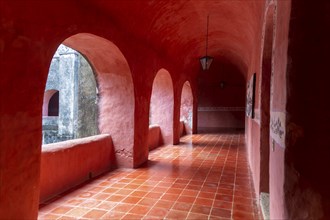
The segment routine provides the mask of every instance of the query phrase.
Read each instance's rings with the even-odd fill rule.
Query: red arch
[[[174,100],[174,96],[172,79],[168,71],[164,69],[160,69],[156,75],[154,79],[150,104],[150,112],[151,110],[150,119],[151,120],[150,124],[156,124],[160,126],[162,136],[164,144],[169,144],[173,143],[173,122]]]
[[[110,134],[112,138],[115,150],[117,164],[120,166],[129,167],[133,167],[134,122],[134,87],[130,69],[124,56],[116,45],[104,38],[88,33],[79,33],[68,38],[62,43],[78,51],[86,57],[93,68],[97,83],[100,96],[99,107],[99,125],[100,133],[105,134]]]
[[[191,86],[188,80],[183,84],[182,89],[181,97],[180,114],[180,121],[184,121],[184,126],[186,134],[192,134],[193,122],[193,101],[194,103],[193,96]]]

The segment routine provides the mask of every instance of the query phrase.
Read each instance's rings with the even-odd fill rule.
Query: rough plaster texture
[[[163,141],[161,137],[161,130],[159,126],[157,125],[151,125],[150,127],[149,125],[148,142],[147,141],[149,150],[152,150],[160,146],[161,145]]]
[[[150,112],[151,110],[150,116],[151,124],[156,124],[160,126],[163,144],[169,144],[173,143],[173,113],[174,109],[173,94],[173,88],[172,79],[169,73],[164,69],[158,70],[158,72],[154,80],[150,104]]]
[[[111,169],[114,165],[114,155],[113,146],[110,135],[99,135],[57,143],[44,145],[42,151],[41,159],[40,194],[40,202],[43,202],[84,182]]]
[[[288,43],[289,20],[291,8],[291,1],[277,1],[276,7],[274,40],[273,59],[273,71],[274,73],[272,77],[271,88],[271,111],[282,112],[286,114],[286,104],[287,88],[286,75],[288,71],[288,59],[287,55],[288,49]],[[275,151],[270,151],[270,168],[269,172],[270,180],[270,218],[288,218],[287,213],[287,207],[285,206],[284,189],[285,172],[284,165],[285,156],[283,146],[281,147],[277,144],[274,145]]]
[[[248,117],[247,119],[246,136],[247,136],[246,140],[248,148],[247,149],[250,167],[250,168],[252,172],[254,188],[257,198],[259,198],[260,192],[260,129],[259,124],[258,124],[254,121],[249,121]]]
[[[188,93],[190,92],[192,96],[188,99],[190,103],[191,107],[186,108],[187,112],[186,121],[189,121],[191,117],[191,121],[192,122],[187,122],[191,124],[191,133],[196,133],[197,131],[197,116],[196,118],[197,112],[197,101],[196,80],[188,79],[190,80],[181,79],[183,80],[179,83],[176,82],[174,85],[174,102],[173,123],[173,144],[179,144],[180,142],[180,138],[182,134],[182,119],[181,121],[182,116],[181,111],[182,113],[182,93],[184,85],[189,83],[190,85],[190,89]],[[190,118],[189,115],[189,111],[191,111],[191,116]],[[188,129],[189,131],[189,126]]]
[[[191,89],[190,83],[188,81],[183,84],[181,97],[180,114],[180,122],[183,121],[184,129],[186,134],[192,134],[193,122],[193,95]],[[179,133],[182,134],[182,132]]]
[[[287,219],[287,209],[284,196],[285,188],[285,173],[284,164],[285,152],[283,148],[288,146],[280,146],[272,141],[272,137],[267,144],[267,139],[269,135],[265,126],[268,122],[263,120],[268,117],[268,102],[267,93],[270,86],[270,112],[281,112],[285,114],[287,90],[286,82],[287,66],[288,35],[291,6],[291,1],[270,1],[266,3],[265,13],[263,21],[262,44],[260,44],[260,59],[256,59],[256,66],[260,67],[260,71],[256,71],[257,75],[257,81],[256,94],[261,94],[256,96],[255,108],[259,111],[259,119],[246,119],[246,137],[248,145],[248,152],[250,165],[254,181],[255,191],[258,198],[261,191],[267,190],[267,168],[263,167],[267,162],[267,149],[263,148],[268,145],[272,148],[269,152],[269,183],[270,205],[270,219]],[[273,34],[271,34],[272,28],[274,24]],[[270,78],[270,82],[266,80]],[[268,75],[271,71],[271,76]],[[274,19],[272,24],[272,17]],[[273,46],[271,43],[273,40]]]
[[[180,137],[181,137],[187,134],[185,128],[185,122],[184,121],[180,121],[180,125],[179,129],[180,133]]]
[[[77,34],[65,40],[64,43],[82,53],[87,58],[94,68],[95,73],[97,80],[99,92],[99,125],[100,133],[105,134],[110,134],[112,138],[115,148],[116,159],[119,166],[133,167],[133,161],[134,115],[134,99],[133,84],[130,70],[125,58],[119,49],[111,42],[103,38],[88,34]]]
[[[270,174],[269,184],[270,192],[270,218],[273,219],[285,219],[289,218],[287,216],[285,204],[284,189],[284,171],[285,173],[284,167],[284,163],[280,160],[285,157],[284,156],[284,149],[279,147],[276,143],[275,146],[275,151],[271,151],[270,156],[270,164],[269,162]]]

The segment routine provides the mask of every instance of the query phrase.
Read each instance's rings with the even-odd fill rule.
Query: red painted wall
[[[193,105],[194,99],[193,101],[193,96],[190,83],[188,81],[183,84],[181,97],[180,114],[180,123],[183,122],[184,128],[186,134],[192,134],[193,124]],[[182,134],[181,129],[181,123],[180,126],[180,134]]]
[[[198,91],[198,132],[217,132],[229,129],[240,129],[244,128],[244,122],[245,90],[245,79],[243,74],[237,66],[229,61],[222,60],[212,64],[209,71],[200,72],[199,76]],[[233,107],[241,107],[240,111],[229,109]],[[215,110],[219,107],[223,108],[217,110]]]
[[[161,130],[159,126],[157,125],[151,125],[149,126],[148,141],[147,143],[149,150],[152,150],[162,145],[163,143],[161,132]],[[186,134],[185,131],[185,127],[184,122],[180,122],[180,129],[179,127],[180,133],[180,137]]]
[[[154,80],[150,104],[150,124],[156,124],[160,126],[162,138],[164,144],[169,144],[173,143],[173,114],[174,108],[173,85],[171,77],[169,73],[164,69],[158,70],[158,72]]]
[[[180,121],[180,125],[179,129],[180,133],[180,137],[181,137],[187,134],[186,131],[186,127],[184,122],[182,121]]]
[[[112,42],[104,38],[91,34],[85,33],[81,33],[68,38],[62,43],[78,51],[87,58],[93,68],[97,83],[99,92],[99,125],[100,133],[105,134],[110,134],[114,144],[116,159],[116,161],[120,167],[133,167],[134,130],[134,116],[134,108],[135,104],[134,99],[134,90],[133,81],[130,69],[126,59],[119,48]]]
[[[211,1],[208,5],[203,1],[190,1],[191,7],[185,7],[186,2],[144,1],[135,1],[128,5],[126,1],[13,1],[1,0],[0,5],[0,57],[1,74],[0,87],[0,156],[0,170],[1,174],[0,191],[0,216],[9,219],[36,219],[39,201],[39,186],[41,151],[41,122],[43,97],[50,61],[58,45],[71,36],[80,33],[92,33],[116,45],[127,60],[119,59],[110,52],[94,42],[86,44],[91,50],[97,49],[100,54],[84,52],[99,71],[99,83],[104,85],[104,91],[101,95],[110,96],[120,89],[119,96],[113,99],[119,104],[114,105],[109,102],[111,98],[102,100],[101,127],[104,133],[110,133],[114,141],[115,152],[122,166],[137,167],[148,159],[148,148],[147,141],[149,129],[148,118],[150,99],[155,72],[161,68],[165,68],[172,74],[174,97],[173,115],[169,120],[173,127],[168,135],[174,134],[174,142],[178,141],[180,126],[180,96],[183,82],[190,80],[192,87],[197,88],[197,78],[204,79],[203,75],[197,75],[199,66],[198,57],[204,55],[205,25],[204,18],[208,10],[216,12],[210,20],[210,54],[215,53],[215,62],[210,71],[214,75],[223,76],[221,60],[228,58],[240,74],[245,75],[247,80],[256,71],[258,82],[261,66],[262,25],[266,1]],[[272,107],[274,111],[288,112],[290,117],[297,113],[299,118],[287,119],[290,123],[299,125],[306,115],[311,118],[300,126],[313,135],[304,138],[296,145],[291,142],[289,150],[298,155],[284,165],[287,155],[285,150],[276,145],[275,152],[270,155],[270,172],[271,218],[286,218],[287,207],[281,196],[300,190],[292,191],[282,185],[287,185],[284,168],[293,164],[301,174],[302,178],[298,182],[299,188],[306,183],[311,184],[314,195],[326,192],[324,187],[311,179],[319,180],[321,176],[317,171],[314,177],[313,171],[328,163],[322,164],[318,161],[327,161],[326,142],[317,134],[326,136],[327,127],[327,106],[313,97],[325,97],[327,86],[317,86],[328,81],[320,77],[311,88],[311,73],[319,74],[325,72],[328,58],[326,54],[318,61],[318,52],[327,47],[326,33],[321,39],[323,27],[327,27],[327,17],[320,18],[318,13],[328,15],[326,3],[314,4],[315,10],[308,10],[313,5],[303,6],[304,10],[292,7],[303,13],[297,17],[307,19],[291,25],[304,28],[309,23],[308,29],[291,35],[292,41],[304,42],[292,48],[295,66],[308,63],[317,68],[322,61],[319,69],[305,68],[294,70],[292,76],[303,75],[302,85],[299,77],[292,85],[292,89],[299,91],[290,101],[291,108],[286,109],[286,71],[290,72],[286,61],[288,38],[287,40],[291,6],[289,1],[278,1],[276,29],[276,50],[274,54],[274,95]],[[258,172],[259,145],[256,141],[260,130],[257,119],[246,119],[246,132],[250,164],[255,177]],[[205,95],[200,101],[201,107],[209,105],[245,104],[245,78],[243,93],[216,91]],[[312,152],[314,165],[309,169],[310,163],[304,163],[308,154]],[[302,143],[306,143],[310,146],[317,145],[314,152]],[[312,101],[312,107],[306,108],[305,100]],[[299,92],[307,93],[310,87],[313,93],[302,96]],[[314,51],[310,38],[313,43],[320,42]],[[122,121],[119,127],[114,126],[115,120]],[[301,196],[296,196],[294,201],[304,201]],[[322,204],[326,204],[326,196],[321,196]],[[193,90],[195,104],[197,104],[196,90]],[[234,116],[238,123],[245,119]],[[107,67],[107,62],[113,62],[112,68]],[[256,109],[260,108],[257,95]],[[306,45],[311,44],[306,51],[302,51]],[[111,84],[112,79],[117,79],[115,84]],[[225,125],[233,125],[232,120]],[[221,100],[212,98],[222,96]],[[307,61],[301,58],[307,55]],[[221,78],[215,78],[215,84]],[[255,189],[259,188],[255,180]],[[319,122],[326,122],[321,127]],[[293,106],[302,107],[296,110]],[[311,140],[322,140],[315,143]],[[205,91],[212,86],[207,85]],[[300,40],[300,35],[306,37]],[[297,19],[294,15],[292,22]],[[198,114],[195,106],[194,113]],[[218,30],[211,29],[218,26]],[[320,112],[316,109],[325,109]],[[305,110],[299,115],[301,109]]]
[[[151,125],[149,126],[148,141],[148,146],[149,150],[152,150],[156,148],[161,145],[162,145],[161,131],[160,127],[156,125]]]
[[[250,167],[252,173],[254,188],[257,198],[259,198],[260,192],[260,141],[260,128],[258,123],[252,120],[248,119],[247,120],[246,134],[247,149]]]
[[[287,85],[286,77],[288,69],[288,62],[290,62],[287,55],[288,51],[288,42],[289,44],[288,36],[291,7],[291,1],[278,1],[277,4],[275,26],[274,44],[273,59],[273,64],[274,72],[272,82],[271,107],[271,111],[276,112],[281,112],[286,113]],[[285,167],[284,163],[285,157],[285,149],[275,142],[274,151],[270,149],[270,163],[269,167],[270,187],[270,217],[276,219],[288,219],[286,204],[284,195],[285,193],[284,187],[285,181]],[[270,142],[271,149],[273,140],[271,137]]]
[[[43,145],[42,149],[41,162],[40,187],[40,201],[41,203],[86,181],[108,171],[115,166],[115,156],[112,141],[110,135],[103,134],[80,139],[71,140],[47,145]]]
[[[330,70],[329,62],[330,38],[330,2],[325,0],[318,1],[317,4],[307,1],[293,0],[290,23],[288,50],[288,63],[286,79],[287,85],[287,101],[286,105],[287,117],[287,140],[284,158],[284,171],[285,175],[284,186],[285,204],[288,218],[293,219],[330,219],[330,180],[329,176],[330,158],[329,130],[330,120],[329,84],[330,80],[329,74]]]
[[[259,109],[266,107],[259,102],[263,101],[264,87],[262,84],[261,74],[264,69],[262,60],[264,55],[268,53],[264,53],[263,49],[268,50],[270,45],[264,46],[264,38],[270,36],[265,36],[265,32],[260,34],[260,46],[255,57],[255,65],[252,65],[251,73],[247,76],[250,78],[252,73],[256,71],[256,91],[255,110],[256,114],[254,119],[246,118],[246,136],[248,149],[249,161],[253,176],[255,191],[258,198],[262,189],[261,184],[263,180],[266,185],[269,182],[270,204],[270,219],[287,219],[287,211],[284,198],[284,185],[285,181],[284,158],[284,148],[275,142],[274,146],[274,151],[270,150],[269,155],[269,161],[264,161],[268,158],[262,155],[263,151],[261,143],[263,137],[260,135],[265,135],[264,131],[261,134],[261,118],[267,109]],[[286,96],[286,75],[287,59],[288,37],[289,22],[291,6],[291,1],[269,1],[263,18],[263,32],[267,30],[267,24],[270,18],[267,19],[268,10],[275,5],[276,9],[274,24],[268,24],[269,25],[275,25],[274,32],[274,39],[271,53],[272,57],[271,81],[270,114],[273,112],[280,112],[285,114]],[[269,177],[265,176],[265,171],[261,166],[265,163],[269,163]],[[273,140],[274,139],[270,138],[269,146],[272,150]],[[263,179],[264,178],[269,178],[269,181]]]

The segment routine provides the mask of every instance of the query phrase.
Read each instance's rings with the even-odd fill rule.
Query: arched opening
[[[260,89],[260,131],[260,189],[261,207],[265,218],[269,218],[269,198],[270,178],[269,174],[270,152],[270,119],[271,97],[272,66],[273,41],[274,25],[274,6],[270,5],[268,9],[265,19],[263,48],[261,72]]]
[[[59,114],[59,91],[57,91],[57,92],[53,94],[49,101],[48,110],[48,116],[58,116]]]
[[[47,117],[43,117],[43,144],[55,143],[67,140],[86,137],[98,134],[98,109],[97,86],[93,71],[89,63],[80,53],[73,49],[61,44],[56,51],[51,63],[46,84],[46,91],[44,95],[43,116],[57,116],[57,118]]]
[[[45,116],[58,116],[59,110],[59,91],[57,90],[52,89],[50,90],[46,90],[44,94],[43,104],[42,111],[42,115]]]
[[[190,83],[187,81],[183,84],[181,96],[180,115],[180,124],[182,127],[182,129],[180,133],[181,136],[185,134],[192,134],[193,122],[193,96]]]
[[[92,66],[98,83],[99,105],[99,128],[101,134],[110,134],[112,138],[115,150],[117,164],[120,166],[132,167],[134,136],[134,87],[130,69],[126,60],[126,59],[117,46],[108,40],[98,36],[86,33],[82,33],[73,36],[65,40],[63,43],[68,46],[78,51],[88,59]]]
[[[173,86],[171,77],[168,71],[164,69],[160,69],[156,75],[154,79],[150,103],[150,110],[149,125],[159,125],[161,132],[161,136],[159,144],[169,144],[173,143],[173,113],[174,103]]]
[[[70,113],[70,117],[75,115],[82,116],[77,120],[73,120],[74,126],[71,127],[83,131],[90,128],[86,120],[89,118],[98,118],[96,127],[101,135],[97,135],[43,146],[41,160],[40,191],[40,201],[42,202],[59,194],[87,180],[110,170],[114,167],[133,167],[134,121],[134,94],[133,83],[130,70],[127,61],[119,49],[113,43],[106,39],[87,33],[81,33],[70,37],[65,40],[61,46],[64,51],[55,56],[56,62],[51,65],[50,69],[55,68],[57,65],[62,70],[63,74],[70,75],[69,80],[76,82],[75,86],[70,87],[71,90],[66,92],[56,88],[59,92],[60,109],[59,118],[61,117],[61,103],[63,97],[67,97],[74,93],[79,95],[64,104],[75,110]],[[78,75],[67,74],[72,70],[83,69],[82,74]],[[77,108],[72,107],[76,99],[82,101],[77,103]],[[78,132],[77,136],[85,136],[86,132]],[[68,61],[62,61],[60,56],[64,56]],[[83,91],[79,92],[79,87],[84,87]],[[48,78],[55,78],[58,76],[54,76],[49,75]],[[74,57],[79,56],[79,63]],[[60,85],[68,82],[61,81]],[[68,62],[74,63],[72,67]],[[59,127],[65,125],[58,123]],[[94,83],[89,79],[94,78]],[[94,112],[96,106],[98,110]],[[68,123],[67,120],[62,123]],[[90,68],[87,64],[91,64]]]

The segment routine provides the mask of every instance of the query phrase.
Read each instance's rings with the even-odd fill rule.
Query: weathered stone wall
[[[60,45],[53,58],[50,67],[46,86],[46,90],[59,90],[59,117],[43,117],[43,144],[53,143],[76,138],[80,138],[98,134],[97,117],[98,117],[97,106],[97,102],[96,81],[92,70],[87,60],[80,54],[76,51],[63,45]]]
[[[78,112],[76,124],[77,124],[75,135],[76,138],[80,138],[89,136],[99,134],[98,125],[98,99],[97,94],[98,96],[97,86],[94,74],[92,69],[89,63],[84,57],[80,55],[79,58],[80,65],[80,69],[78,77],[78,95],[77,99],[78,103]]]
[[[57,74],[57,73],[59,69],[59,58],[60,58],[58,53],[57,52],[54,56],[50,65],[49,72],[47,80],[46,89],[44,90],[59,90],[59,82],[58,84],[59,78],[59,74]]]
[[[43,119],[42,127],[43,141],[44,144],[53,143],[54,143],[67,140],[72,139],[72,137],[68,135],[59,135],[58,132],[58,123],[59,117],[53,116],[44,116]]]

